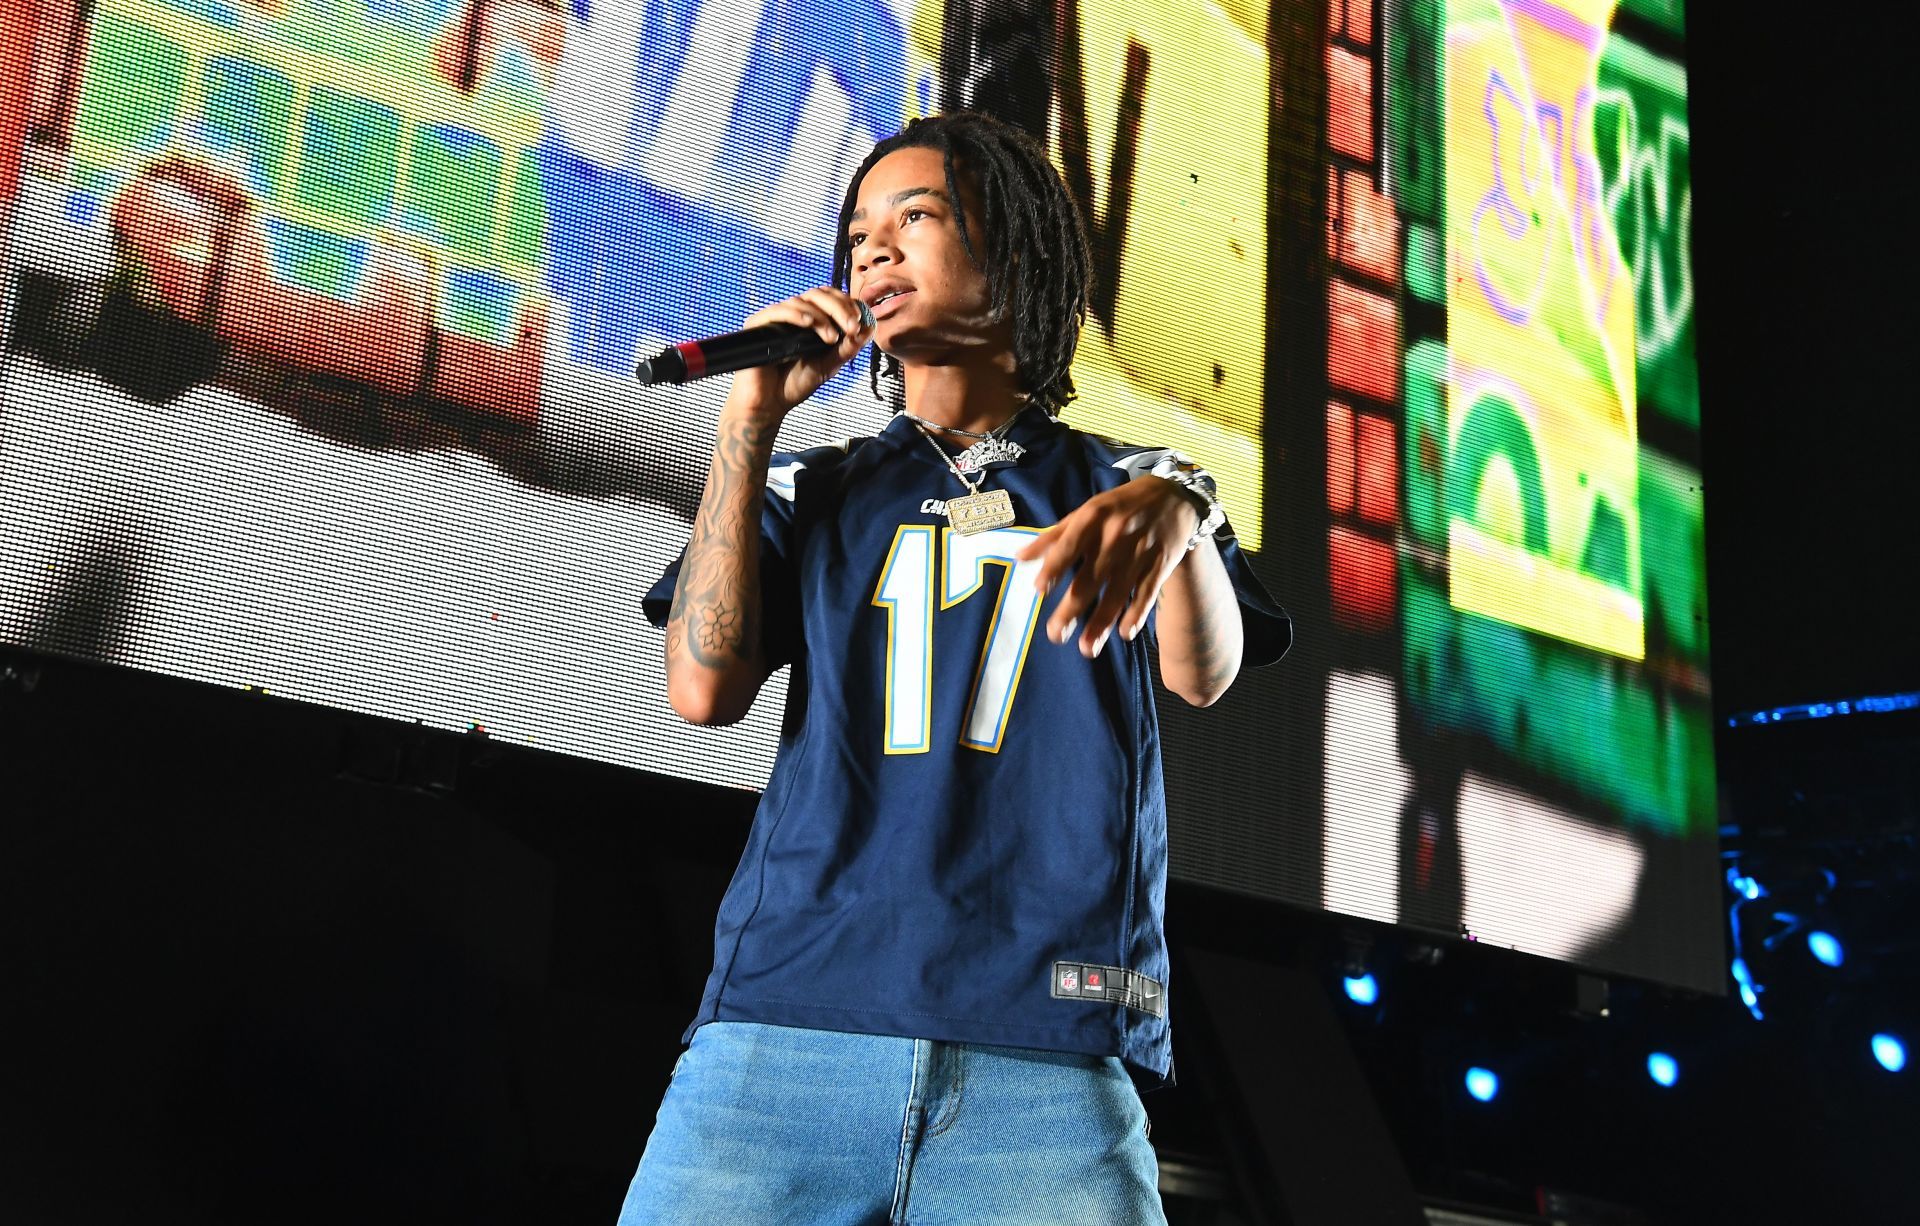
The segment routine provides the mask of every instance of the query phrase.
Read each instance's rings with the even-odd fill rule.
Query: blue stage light
[[[1906,1064],[1906,1052],[1903,1042],[1896,1036],[1885,1033],[1873,1035],[1871,1042],[1873,1054],[1882,1067],[1891,1072],[1901,1072]]]
[[[1471,1096],[1481,1102],[1489,1102],[1498,1094],[1499,1080],[1496,1074],[1490,1070],[1476,1066],[1468,1070],[1465,1077],[1466,1088]]]
[[[1817,719],[1861,713],[1882,713],[1920,708],[1920,692],[1908,692],[1885,696],[1872,696],[1834,702],[1820,702],[1746,712],[1728,718],[1728,726],[1759,725],[1790,720]]]
[[[1678,1063],[1671,1055],[1661,1052],[1654,1052],[1647,1058],[1647,1070],[1652,1080],[1663,1087],[1672,1087],[1677,1080],[1679,1069]]]
[[[1814,931],[1807,936],[1807,943],[1810,951],[1817,960],[1830,967],[1840,967],[1844,960],[1844,951],[1839,941],[1832,935],[1824,931]]]
[[[1343,981],[1346,993],[1350,1000],[1362,1005],[1373,1005],[1378,999],[1378,984],[1372,973],[1364,973],[1358,976],[1346,976]]]
[[[1737,957],[1731,961],[1730,971],[1739,988],[1739,997],[1756,1019],[1762,1018],[1762,1011],[1759,1006],[1757,988],[1744,959]]]

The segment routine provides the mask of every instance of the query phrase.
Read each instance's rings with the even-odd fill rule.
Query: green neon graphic
[[[1699,428],[1698,380],[1693,327],[1694,288],[1691,253],[1690,129],[1684,68],[1617,36],[1610,40],[1600,65],[1595,106],[1596,153],[1604,185],[1604,198],[1635,282],[1636,358],[1640,402],[1678,423]]]
[[[1447,465],[1448,518],[1462,519],[1486,526],[1480,510],[1484,480],[1496,460],[1505,461],[1518,484],[1520,529],[1515,542],[1531,552],[1544,554],[1548,549],[1546,496],[1540,462],[1531,429],[1511,402],[1496,395],[1483,396],[1468,411],[1454,441],[1453,452]]]

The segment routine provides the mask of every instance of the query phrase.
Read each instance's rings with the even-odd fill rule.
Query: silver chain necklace
[[[929,430],[939,430],[973,440],[973,445],[961,453],[957,461],[961,472],[985,472],[988,464],[1017,464],[1028,451],[1007,435],[1028,408],[1023,405],[985,435],[977,430],[961,430],[955,426],[943,426],[915,413],[906,413],[906,409],[900,409],[924,434]]]
[[[977,432],[938,424],[902,408],[901,413],[925,429],[931,429],[974,440],[982,440],[999,436],[1011,423],[1012,417],[988,432]]]
[[[946,513],[953,531],[962,535],[971,535],[1015,524],[1016,518],[1009,493],[1004,490],[982,491],[985,475],[983,471],[978,482],[969,482],[961,468],[935,438],[931,430],[920,419],[909,414],[919,432],[968,491],[966,495],[945,501]]]
[[[926,433],[929,429],[936,430],[976,440],[957,456],[958,469],[964,473],[982,472],[991,464],[1001,462],[1016,463],[1024,456],[1026,448],[1006,437],[1027,406],[1023,406],[990,432],[977,432],[939,425],[903,409],[901,411]]]

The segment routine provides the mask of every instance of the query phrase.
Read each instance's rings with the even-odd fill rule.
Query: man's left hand
[[[1017,561],[1042,561],[1035,583],[1044,598],[1072,571],[1072,580],[1047,622],[1047,635],[1054,643],[1065,643],[1079,626],[1079,650],[1089,660],[1098,655],[1116,625],[1123,639],[1132,640],[1145,624],[1167,580],[1186,555],[1186,544],[1202,519],[1195,502],[1174,483],[1157,477],[1141,477],[1091,498],[1019,552]]]

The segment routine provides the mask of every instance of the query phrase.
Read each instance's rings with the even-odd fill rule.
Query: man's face
[[[881,349],[897,357],[934,364],[965,360],[967,354],[992,345],[1011,351],[1011,325],[992,316],[987,278],[971,261],[960,235],[955,202],[949,197],[941,151],[915,147],[896,150],[875,163],[862,180],[848,227],[850,243],[850,292],[872,308],[878,324],[874,339]],[[955,167],[974,250],[985,252],[984,211],[969,175]]]

